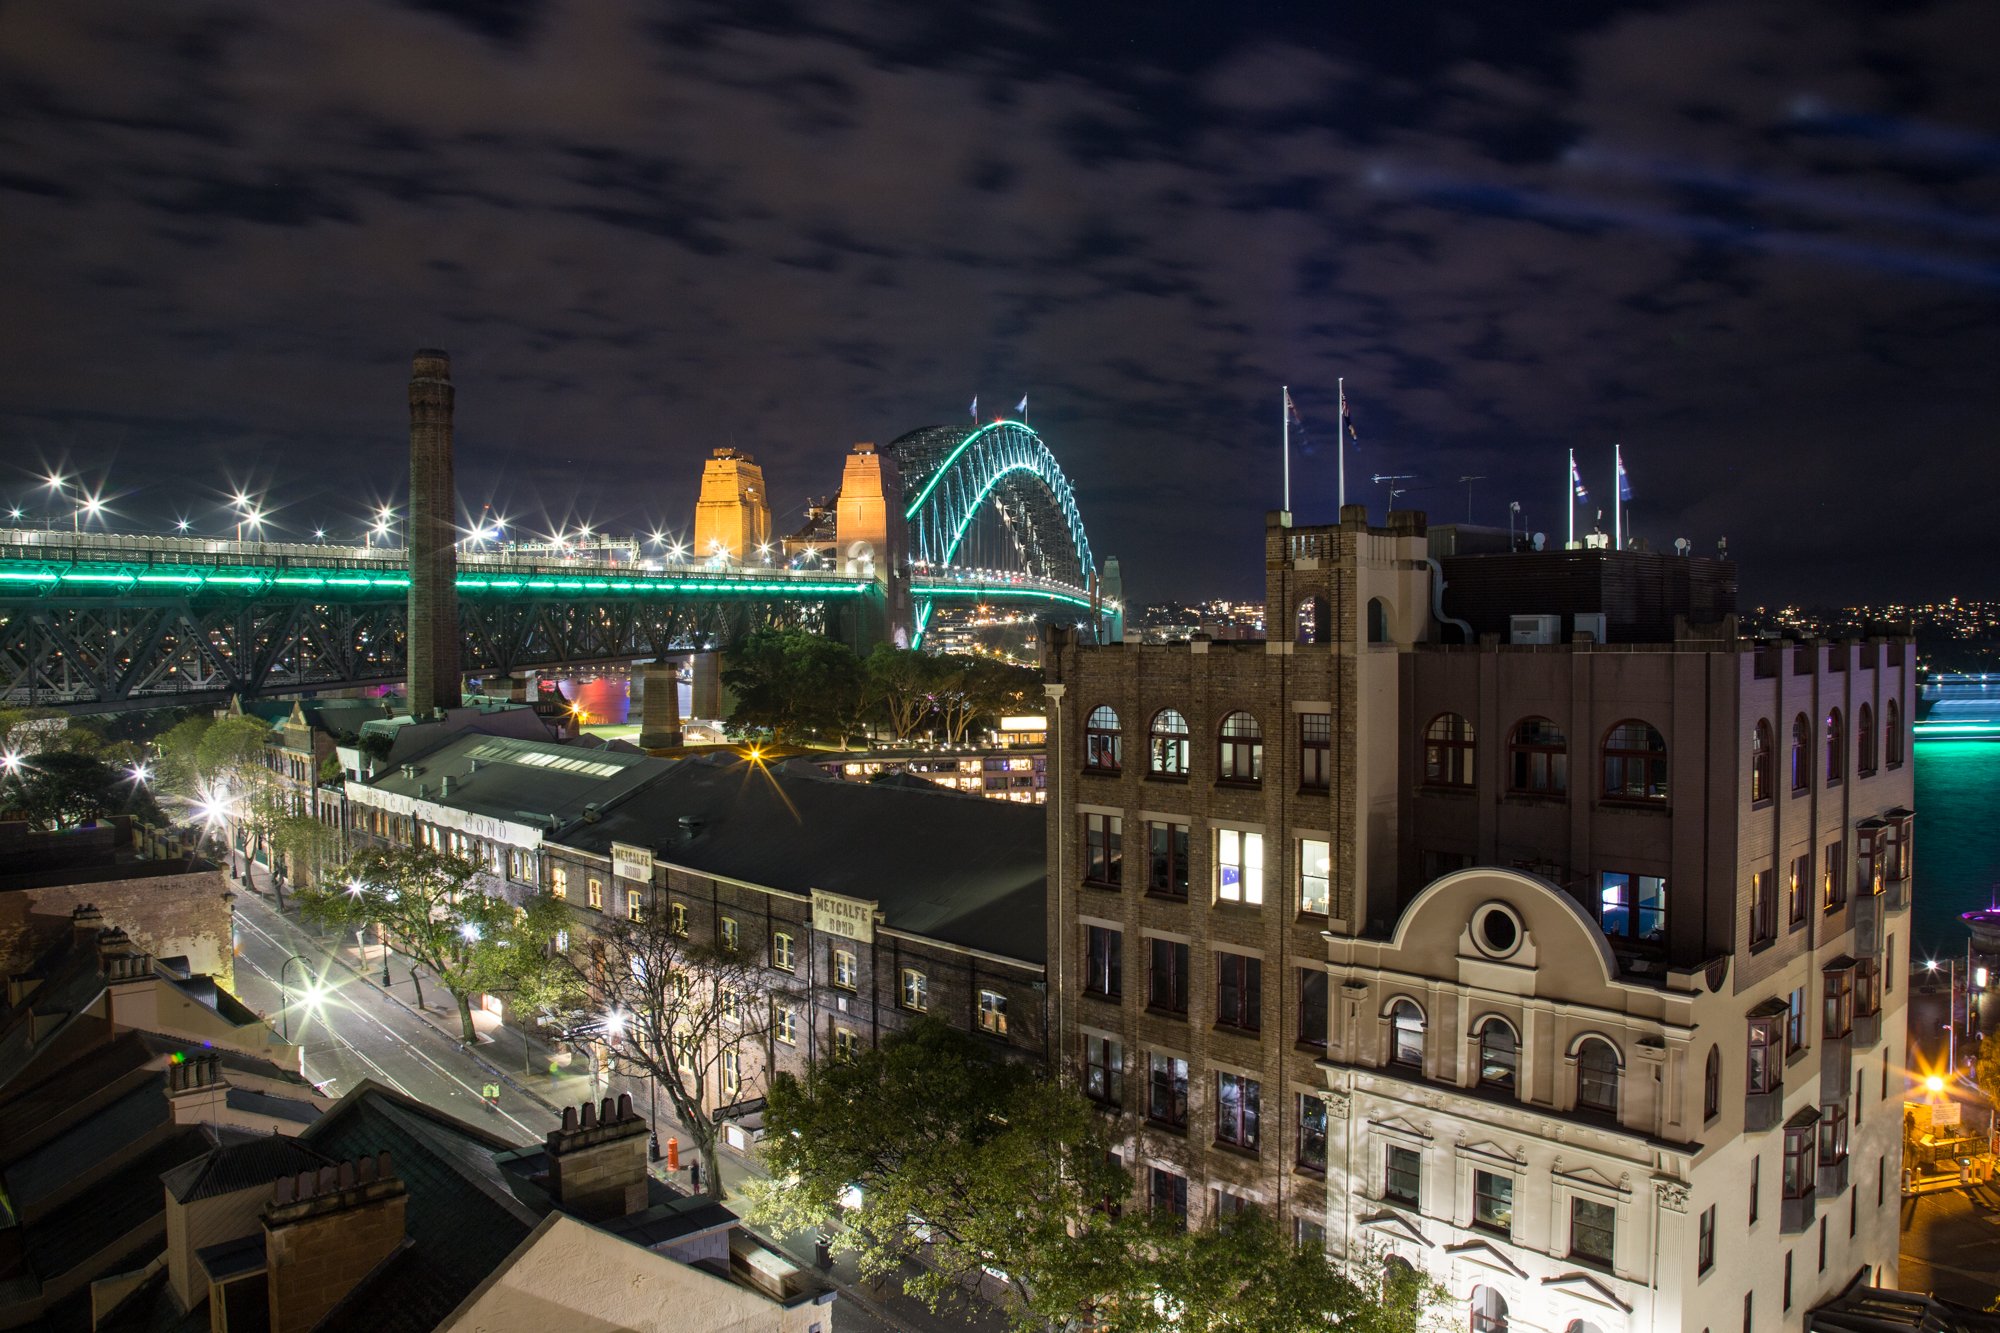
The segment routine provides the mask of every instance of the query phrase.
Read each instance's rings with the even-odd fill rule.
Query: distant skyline
[[[44,467],[107,482],[113,522],[222,532],[231,488],[268,491],[279,532],[347,536],[406,487],[404,381],[417,346],[453,354],[461,500],[527,524],[686,532],[707,451],[730,443],[759,456],[782,530],[836,484],[846,448],[1021,398],[1073,480],[1096,552],[1120,557],[1136,602],[1257,595],[1263,513],[1279,502],[1280,384],[1291,384],[1308,429],[1291,463],[1298,522],[1332,521],[1336,378],[1345,375],[1361,446],[1349,460],[1350,498],[1384,508],[1373,473],[1414,473],[1402,502],[1444,522],[1473,517],[1560,535],[1570,447],[1609,529],[1613,442],[1622,443],[1635,494],[1631,527],[1660,549],[1727,538],[1747,604],[1996,595],[1991,554],[2000,380],[2000,105],[1989,72],[2000,10],[1973,3],[1664,2],[1641,8],[1214,6],[659,4],[360,0],[336,6],[16,0],[0,16],[0,499],[40,513]]]

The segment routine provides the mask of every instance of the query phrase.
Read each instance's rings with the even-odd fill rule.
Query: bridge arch
[[[1083,590],[1096,567],[1071,484],[1043,439],[1022,421],[1002,420],[978,427],[931,426],[910,432],[890,444],[903,478],[910,560],[914,568],[940,570],[950,567],[970,526],[987,503],[999,504],[1011,518],[1033,575]]]

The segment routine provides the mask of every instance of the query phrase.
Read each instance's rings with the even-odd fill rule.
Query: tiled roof
[[[233,1136],[203,1156],[166,1173],[162,1183],[178,1202],[185,1203],[237,1191],[329,1164],[329,1159],[304,1143],[280,1135]]]

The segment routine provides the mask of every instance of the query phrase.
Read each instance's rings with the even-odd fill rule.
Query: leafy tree
[[[340,833],[313,815],[285,813],[276,818],[271,831],[271,843],[274,854],[284,860],[297,880],[308,885],[321,883],[329,867],[335,864],[341,852]]]
[[[798,630],[760,630],[750,635],[738,649],[731,651],[723,679],[738,699],[730,720],[739,727],[769,730],[781,742],[797,742],[818,736],[842,734],[859,713],[862,693],[862,669],[859,659],[845,644]]]
[[[197,756],[202,737],[214,723],[214,718],[204,715],[195,715],[182,720],[153,740],[155,780],[159,789],[168,795],[192,802],[200,797],[200,769]]]
[[[887,643],[876,646],[863,664],[865,705],[869,712],[880,714],[896,741],[907,740],[933,710],[932,686],[936,677],[935,658],[915,650],[901,649]]]
[[[1973,1073],[1976,1084],[1995,1105],[2000,1105],[2000,1031],[1986,1035],[1981,1041],[1976,1053]]]
[[[643,913],[638,920],[608,920],[592,935],[587,948],[571,952],[576,983],[606,1013],[605,1028],[625,1062],[656,1081],[701,1157],[704,1185],[714,1198],[724,1197],[717,1144],[721,1127],[708,1114],[723,1098],[723,1055],[762,1047],[779,1005],[787,1001],[790,993],[774,987],[761,961],[747,950],[695,943],[676,931],[673,919],[665,913]]]
[[[67,829],[89,824],[111,815],[157,816],[158,810],[149,791],[128,771],[115,767],[97,755],[73,750],[49,749],[28,757],[10,756],[0,774],[0,814],[23,819],[39,830]]]
[[[1272,1222],[1249,1213],[1211,1231],[1186,1233],[1148,1214],[1109,1207],[1130,1197],[1132,1180],[1112,1156],[1109,1124],[1088,1101],[1035,1066],[999,1060],[967,1035],[929,1019],[852,1060],[820,1066],[803,1082],[781,1074],[769,1089],[764,1152],[771,1179],[751,1187],[753,1214],[780,1232],[840,1227],[834,1245],[855,1252],[864,1274],[898,1275],[909,1258],[923,1257],[925,1268],[904,1287],[934,1309],[1002,1274],[1019,1328],[1092,1326],[1107,1333],[1167,1333],[1176,1329],[1290,1332],[1328,1322],[1385,1333],[1416,1328],[1430,1289],[1420,1283],[1384,1286],[1374,1271],[1333,1266],[1323,1256],[1294,1250]]]
[[[411,958],[429,972],[457,1003],[464,1042],[477,1040],[469,1004],[476,993],[509,991],[544,968],[557,931],[568,922],[567,909],[548,895],[538,895],[523,906],[486,894],[473,885],[484,869],[467,858],[421,846],[367,849],[349,863],[339,880],[300,890],[296,898],[304,916],[322,926],[352,931],[379,922]]]
[[[983,718],[997,718],[1010,710],[1025,707],[1041,698],[1041,680],[1032,669],[974,655],[950,655],[937,658],[931,699],[942,720],[949,744],[961,745],[976,722]]]

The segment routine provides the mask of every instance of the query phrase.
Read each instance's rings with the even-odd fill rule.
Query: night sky
[[[1362,449],[1350,459],[1350,497],[1384,505],[1368,473],[1415,473],[1401,504],[1462,520],[1471,473],[1475,519],[1562,532],[1566,449],[1576,447],[1595,506],[1609,504],[1612,442],[1624,443],[1637,531],[1659,547],[1726,536],[1749,600],[1998,595],[1993,525],[2000,390],[2000,5],[1726,1],[1605,9],[1568,4],[1305,6],[1045,4],[188,3],[14,0],[0,14],[0,498],[46,510],[36,475],[52,464],[104,486],[121,525],[223,531],[230,486],[267,490],[281,532],[353,537],[363,512],[406,486],[404,387],[412,348],[441,345],[455,361],[460,498],[527,524],[686,530],[704,455],[732,443],[762,460],[786,531],[807,496],[833,490],[848,445],[1031,400],[1030,414],[1075,483],[1097,553],[1119,555],[1136,599],[1259,593],[1262,513],[1279,500],[1279,384],[1291,383],[1313,442],[1292,460],[1299,522],[1332,519],[1335,376],[1345,375]]]

